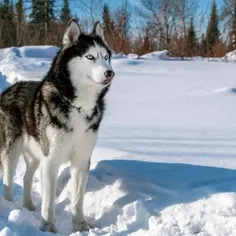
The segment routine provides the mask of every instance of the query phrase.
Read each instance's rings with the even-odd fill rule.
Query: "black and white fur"
[[[91,155],[96,141],[98,130],[104,111],[104,98],[110,86],[114,73],[110,65],[111,53],[105,41],[102,26],[97,21],[91,34],[83,34],[75,20],[71,20],[63,37],[63,45],[54,59],[50,69],[42,82],[19,82],[4,91],[0,98],[0,153],[4,174],[4,198],[13,202],[12,186],[13,179],[19,156],[23,154],[27,166],[24,181],[24,206],[30,210],[35,210],[31,196],[32,180],[35,172],[41,161],[42,203],[42,217],[41,230],[57,233],[55,213],[55,199],[58,170],[61,164],[70,161],[71,165],[71,209],[74,231],[80,231],[87,230],[91,227],[85,220],[83,209],[84,194],[88,176]]]

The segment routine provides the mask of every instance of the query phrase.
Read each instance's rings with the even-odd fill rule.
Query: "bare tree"
[[[92,25],[99,19],[101,19],[103,7],[104,5],[104,0],[75,0],[77,1],[72,1],[72,4],[82,12],[84,16],[82,20],[80,16],[79,19],[80,23],[85,29],[86,30],[90,30]]]
[[[231,50],[235,50],[236,48],[236,0],[223,0],[223,10],[221,15],[221,19],[224,20],[225,28],[225,32],[226,30],[229,36],[228,38],[229,40],[229,49]]]
[[[198,5],[199,0],[175,0],[174,3],[173,8],[174,6],[174,12],[176,15],[174,28],[174,32],[172,36],[172,41],[170,45],[170,53],[175,56],[175,55],[179,55],[183,60],[186,55],[187,51],[187,37],[188,31],[190,24],[191,18],[197,13]]]
[[[191,18],[192,17],[196,14],[198,8],[199,0],[176,0],[174,6],[176,10],[174,11],[176,12],[178,17],[177,18],[180,30],[180,33],[184,35],[182,36],[186,37],[187,33],[187,29]]]
[[[168,49],[169,47],[172,32],[176,23],[176,15],[175,0],[140,0],[140,6],[136,8],[138,15],[148,20],[149,24],[151,24],[154,31],[157,37],[157,41],[159,45],[157,45],[158,49]]]

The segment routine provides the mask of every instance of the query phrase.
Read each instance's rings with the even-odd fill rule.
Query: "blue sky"
[[[210,14],[211,7],[214,0],[199,0],[199,14],[196,14],[195,21],[195,25],[200,36],[205,30],[207,25],[208,19],[207,15]],[[134,33],[136,29],[140,27],[140,23],[146,22],[142,19],[143,18],[138,17],[134,14],[131,14],[131,25]],[[122,3],[126,0],[105,0],[103,1],[107,2],[111,9],[116,9],[117,7],[122,5]],[[86,13],[78,9],[78,5],[73,5],[76,3],[72,4],[71,3],[71,8],[74,15],[76,13],[77,16],[82,18],[86,17]],[[134,6],[138,4],[139,0],[127,0],[130,6]],[[218,4],[218,10],[220,11],[222,0],[215,0]],[[203,19],[202,14],[203,13],[205,17]],[[99,13],[98,17],[101,17]],[[99,19],[97,20],[102,20],[100,19]]]
[[[211,3],[212,5],[213,0],[199,0],[199,11],[209,12],[211,8]],[[118,7],[119,6],[121,6],[124,1],[125,0],[105,0],[106,4],[107,2],[109,6],[114,9]],[[74,3],[71,4],[72,11],[78,15],[79,17],[82,13],[84,16],[84,13],[78,10],[78,9]],[[138,0],[127,0],[130,5],[133,6],[138,5],[136,4],[140,1]],[[218,7],[219,9],[222,1],[222,0],[216,0],[216,2],[218,3]]]
[[[213,1],[214,0],[202,0],[198,1],[200,2],[200,8],[206,8],[207,5],[211,5]],[[221,2],[221,0],[216,0],[216,2],[220,4]]]
[[[214,0],[199,0],[199,14],[196,14],[195,21],[195,25],[199,32],[200,35],[202,31],[203,32],[204,32],[207,25],[208,19],[207,15],[210,14],[211,7]],[[82,17],[86,17],[87,13],[83,12],[80,12],[82,11],[78,9],[78,2],[76,6],[76,1],[72,1],[71,7],[73,14],[75,14],[79,17],[84,18]],[[140,22],[143,23],[144,21],[142,18],[138,17],[134,14],[131,14],[131,25],[135,31],[135,28],[140,27]],[[103,0],[109,5],[111,9],[115,10],[117,7],[121,6],[124,1],[126,0]],[[137,6],[139,1],[140,0],[127,0],[130,6]],[[216,0],[216,1],[218,5],[218,10],[220,11],[222,0]],[[97,17],[101,17],[99,13]],[[202,16],[202,14],[204,14],[204,19]],[[202,20],[202,18],[203,19],[203,23]],[[58,0],[61,1],[63,0]],[[100,20],[102,19],[97,19]]]
[[[200,8],[206,8],[207,5],[212,3],[214,1],[212,0],[199,0],[200,6]],[[110,2],[112,6],[114,3],[118,5],[119,5],[123,4],[121,3],[125,1],[123,0],[104,0],[108,3]],[[127,1],[131,4],[134,4],[138,2],[138,0],[129,0]],[[221,3],[221,0],[216,0],[216,2]]]
[[[199,5],[200,9],[204,9],[211,5],[213,1],[214,0],[199,0]],[[125,1],[123,0],[106,0],[104,1],[108,3],[109,5],[109,2],[111,6],[114,5],[120,5]],[[137,4],[138,0],[129,0],[127,1],[131,4]],[[216,0],[216,2],[220,4],[222,0]]]

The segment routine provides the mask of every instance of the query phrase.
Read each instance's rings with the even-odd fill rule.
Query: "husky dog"
[[[32,181],[35,172],[41,162],[42,210],[41,208],[42,220],[40,228],[44,231],[57,232],[55,214],[55,199],[58,170],[62,163],[71,161],[71,209],[74,231],[90,230],[91,226],[85,221],[83,209],[83,202],[90,164],[90,159],[96,140],[100,123],[104,112],[104,98],[114,77],[114,73],[110,64],[111,58],[111,52],[104,38],[103,29],[99,22],[95,23],[92,33],[88,34],[82,33],[80,27],[73,18],[69,23],[63,38],[63,45],[54,59],[48,73],[41,82],[30,81],[17,83],[3,92],[0,98],[0,153],[3,169],[4,196],[6,200],[13,201],[12,187],[13,179],[19,156],[23,154],[26,164],[26,172],[24,178],[24,196],[23,205],[30,210],[35,210],[31,195]]]

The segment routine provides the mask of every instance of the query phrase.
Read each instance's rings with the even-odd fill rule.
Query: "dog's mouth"
[[[107,86],[111,84],[112,80],[113,79],[107,79],[107,78],[101,83],[106,86]]]
[[[87,75],[87,78],[93,82],[100,85],[105,86],[105,87],[110,85],[112,81],[112,78],[105,78],[104,81],[99,83],[95,82],[91,76]]]

